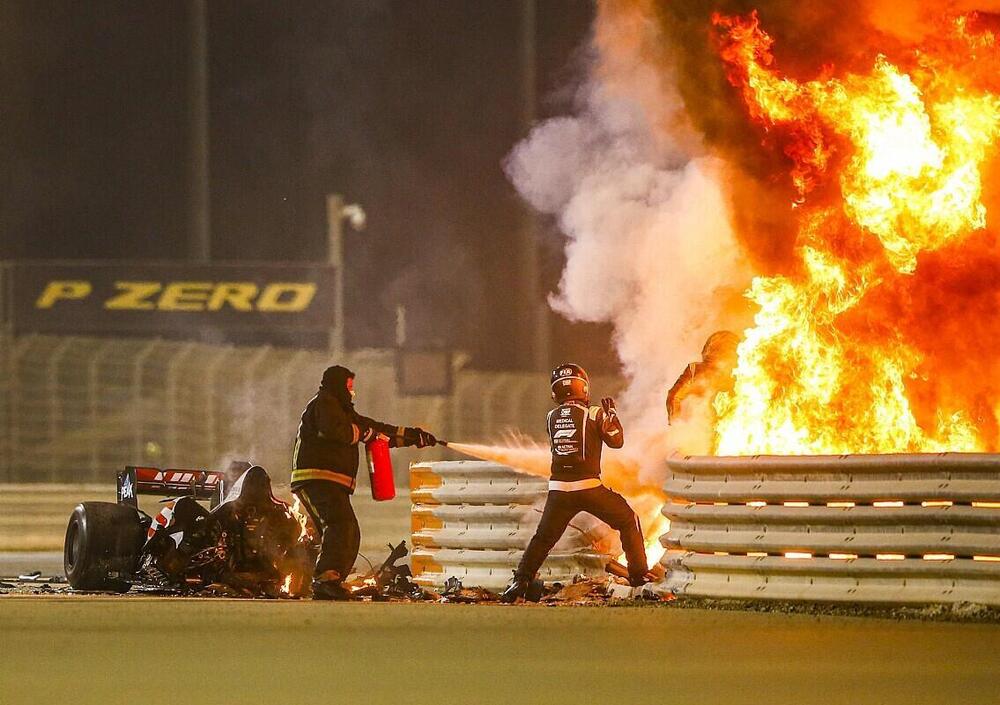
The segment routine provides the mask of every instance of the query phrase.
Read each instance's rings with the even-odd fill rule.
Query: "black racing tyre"
[[[69,583],[74,589],[93,591],[111,591],[124,592],[130,589],[145,536],[139,512],[132,507],[106,502],[83,502],[75,508],[69,520],[64,546],[64,570]]]

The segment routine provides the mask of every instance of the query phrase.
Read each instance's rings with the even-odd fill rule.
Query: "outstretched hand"
[[[419,438],[417,445],[418,448],[433,446],[437,445],[437,440],[435,436],[429,432],[420,429]]]
[[[437,438],[432,434],[419,427],[409,427],[404,430],[404,439],[407,445],[415,446],[418,448],[422,448],[437,445]]]
[[[616,414],[616,408],[614,399],[610,397],[606,397],[601,400],[602,407],[606,414]]]

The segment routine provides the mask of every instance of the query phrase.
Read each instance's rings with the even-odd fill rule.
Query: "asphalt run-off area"
[[[472,692],[476,703],[758,703],[835,704],[996,703],[1000,633],[998,625],[713,611],[666,606],[597,608],[477,605],[336,603],[59,595],[0,597],[0,703],[298,703],[469,703]]]

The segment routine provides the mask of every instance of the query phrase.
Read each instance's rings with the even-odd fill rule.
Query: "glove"
[[[423,448],[429,446],[433,446],[437,444],[437,439],[430,433],[418,427],[405,427],[403,435],[404,442],[408,446],[415,446],[419,448]]]
[[[420,440],[417,445],[418,448],[428,447],[436,445],[438,441],[434,435],[426,431],[421,431],[420,436]]]
[[[616,415],[616,409],[614,399],[610,397],[606,397],[601,400],[602,407],[606,414],[611,415]]]

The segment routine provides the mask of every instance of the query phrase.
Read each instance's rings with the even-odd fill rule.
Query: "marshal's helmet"
[[[553,400],[560,404],[572,400],[585,402],[589,401],[589,378],[585,370],[579,365],[572,363],[565,363],[554,368],[551,374],[551,391]]]

